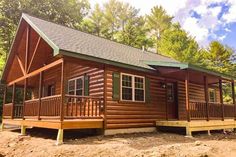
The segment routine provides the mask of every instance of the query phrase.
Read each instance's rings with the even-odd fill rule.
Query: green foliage
[[[189,37],[187,33],[183,30],[181,28],[179,24],[173,24],[170,28],[166,29],[163,33],[162,36],[158,42],[158,52],[162,54],[170,57],[182,62],[195,64],[199,65],[200,64],[201,65],[203,61],[202,60],[202,53],[198,51],[199,49],[197,42],[194,39],[194,38]]]
[[[152,37],[156,44],[156,51],[158,51],[158,41],[162,36],[163,32],[168,29],[172,25],[171,20],[172,22],[173,17],[169,16],[166,12],[162,6],[156,6],[151,9],[151,14],[149,15],[147,15],[147,26],[149,29]]]
[[[221,44],[221,43],[217,41],[213,41],[209,44],[209,48],[205,50],[203,50],[204,58],[205,62],[209,63],[207,65],[208,69],[210,69],[221,72],[226,74],[230,74],[230,75],[234,72],[235,68],[235,63],[233,63],[233,55],[234,53],[232,49],[226,46]]]
[[[24,12],[53,22],[75,28],[77,28],[82,20],[84,16],[86,16],[90,7],[88,0],[78,0],[80,1],[72,0],[30,0],[0,0],[0,25],[1,23],[0,32],[0,37],[1,41],[0,46],[6,53],[9,51],[10,45],[16,30],[17,25],[22,13]]]

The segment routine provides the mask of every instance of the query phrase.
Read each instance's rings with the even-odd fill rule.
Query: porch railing
[[[213,102],[209,102],[208,105],[209,109],[207,111],[207,103],[205,102],[191,101],[189,105],[190,105],[190,115],[191,119],[207,119],[209,115],[209,119],[215,119],[232,118],[232,119],[234,118],[234,114],[235,106],[232,104],[224,104],[223,107],[221,103]]]
[[[11,117],[12,115],[13,103],[6,103],[8,104],[4,104],[3,109],[3,117]]]
[[[75,117],[88,118],[101,117],[103,110],[104,106],[103,105],[103,99],[98,97],[79,96],[71,95],[66,95],[66,100],[65,113],[64,113],[67,118],[71,117],[71,118]]]
[[[3,117],[6,118],[23,118],[23,114],[25,119],[26,118],[58,118],[58,120],[60,116],[61,100],[61,95],[56,95],[54,96],[50,96],[39,99],[28,100],[24,102],[24,106],[23,108],[23,104],[14,104],[14,110],[13,107],[13,103],[4,104]],[[98,118],[102,116],[104,106],[103,105],[103,98],[86,96],[82,96],[66,95],[63,109],[64,115],[63,113],[64,118]]]

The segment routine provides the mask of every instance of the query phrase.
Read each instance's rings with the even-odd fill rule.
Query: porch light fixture
[[[161,82],[161,88],[165,88],[164,89],[166,88],[166,83]]]

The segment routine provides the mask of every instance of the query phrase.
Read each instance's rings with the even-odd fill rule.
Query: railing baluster
[[[90,104],[90,99],[88,99],[88,118],[89,116]]]
[[[82,109],[84,109],[83,113],[85,117],[86,115],[86,111],[87,99],[85,97],[84,101],[85,99],[84,104],[84,108]]]
[[[94,113],[93,114],[94,110],[94,100],[92,98],[92,117]]]

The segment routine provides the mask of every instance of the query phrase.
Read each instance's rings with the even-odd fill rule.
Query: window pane
[[[74,91],[69,91],[69,95],[74,95]]]
[[[75,80],[71,80],[70,82],[69,80],[69,91],[74,91],[75,89]]]
[[[144,79],[139,77],[135,77],[135,88],[143,89],[143,88],[144,80],[143,82]]]
[[[76,82],[76,89],[82,89],[82,85],[83,85],[81,77],[80,79],[77,79]]]
[[[132,76],[124,75],[122,75],[122,86],[128,87],[132,87]]]
[[[122,90],[122,100],[132,100],[132,88],[127,88],[123,87]]]
[[[140,89],[135,89],[135,101],[144,101],[144,90]]]
[[[76,90],[76,95],[81,96],[82,94],[82,89],[80,90]]]
[[[174,85],[171,83],[167,84],[167,88],[166,86],[167,90],[167,98],[168,102],[173,102],[174,100]]]

